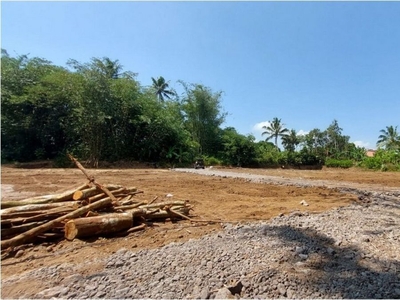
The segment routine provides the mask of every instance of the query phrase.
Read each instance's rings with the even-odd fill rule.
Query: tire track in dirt
[[[372,193],[376,192],[381,193],[388,193],[388,195],[400,197],[400,187],[389,187],[376,184],[361,184],[350,182],[326,180],[308,179],[302,179],[254,174],[246,173],[242,173],[231,171],[211,169],[209,168],[201,169],[177,168],[172,171],[190,173],[207,176],[213,176],[227,178],[237,178],[252,182],[287,186],[308,187],[320,187],[332,189],[337,189],[344,192],[348,192],[358,194],[366,192]]]

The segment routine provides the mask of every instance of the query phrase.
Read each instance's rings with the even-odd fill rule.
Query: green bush
[[[223,164],[222,161],[217,158],[216,158],[212,156],[208,157],[204,157],[204,159],[205,165],[210,166],[221,165]]]
[[[322,165],[323,163],[323,159],[322,159],[318,156],[312,153],[310,153],[306,151],[301,151],[299,152],[283,152],[279,155],[278,162],[281,165],[287,165],[299,167],[302,166],[313,166]]]
[[[353,166],[353,162],[352,160],[348,160],[330,159],[326,159],[325,164],[326,167],[335,168],[349,168]]]
[[[387,150],[379,149],[373,157],[366,157],[360,164],[361,167],[374,170],[387,171],[400,171],[400,152],[393,150]]]
[[[66,153],[59,153],[55,158],[53,161],[53,163],[54,167],[59,168],[69,168],[74,167],[74,163],[69,159]]]

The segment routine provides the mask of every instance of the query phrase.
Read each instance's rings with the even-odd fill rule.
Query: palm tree
[[[283,123],[281,123],[281,119],[279,119],[275,117],[276,118],[273,118],[272,122],[270,121],[268,126],[264,126],[261,128],[265,130],[262,134],[262,136],[267,135],[265,134],[269,135],[266,139],[266,141],[271,140],[269,139],[275,138],[275,145],[278,149],[278,147],[277,143],[278,137],[282,137],[286,135],[289,130],[285,128]]]
[[[168,84],[162,76],[160,76],[157,80],[152,77],[153,84],[152,86],[155,91],[156,96],[157,96],[160,101],[164,101],[164,97],[170,99],[170,96],[174,96],[176,92],[166,89],[170,86]]]
[[[110,58],[106,57],[101,58],[103,59],[93,58],[93,63],[107,78],[114,79],[118,79],[121,74],[120,71],[121,71],[123,67],[119,62],[118,60],[112,61]]]
[[[290,130],[289,134],[282,136],[282,144],[286,150],[290,152],[294,152],[296,147],[300,142],[300,139],[296,132],[297,131],[293,129],[291,130]]]
[[[377,145],[379,147],[383,147],[386,149],[400,149],[400,136],[398,131],[397,133],[397,125],[396,127],[390,126],[386,126],[386,130],[382,129],[381,131],[380,129],[381,136],[380,134],[378,138]]]

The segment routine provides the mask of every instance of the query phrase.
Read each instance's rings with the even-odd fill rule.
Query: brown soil
[[[358,200],[355,195],[345,194],[333,190],[320,187],[309,188],[289,186],[280,186],[252,183],[239,179],[222,178],[175,172],[163,169],[133,168],[135,169],[108,169],[88,170],[89,174],[94,175],[98,182],[120,184],[130,187],[136,186],[145,193],[136,195],[138,199],[151,200],[156,196],[162,201],[168,193],[173,194],[173,199],[180,200],[188,199],[195,209],[191,216],[195,219],[247,222],[259,220],[267,220],[281,214],[286,214],[296,210],[312,212],[319,212],[346,205]],[[81,263],[93,257],[105,257],[121,248],[134,249],[156,248],[172,242],[182,242],[221,230],[221,224],[191,223],[187,221],[172,222],[168,220],[124,237],[100,238],[93,238],[89,240],[60,241],[56,243],[44,243],[27,247],[20,258],[13,257],[2,260],[1,276],[4,278],[40,267],[61,264],[65,262]],[[85,178],[79,169],[40,169],[12,168],[4,165],[1,172],[2,200],[21,199],[36,195],[52,194],[70,189],[85,182]],[[308,180],[324,180],[363,184],[378,187],[399,187],[400,173],[369,172],[357,170],[291,170],[239,169],[235,168],[234,171]],[[15,296],[28,287],[17,284],[12,290],[2,291],[2,296]],[[82,270],[82,274],[90,274],[101,269],[102,265],[90,264]],[[42,283],[29,282],[30,290],[39,289]],[[301,200],[306,200],[309,206],[300,205]]]

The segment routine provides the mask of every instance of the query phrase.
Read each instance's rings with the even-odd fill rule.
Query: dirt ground
[[[104,184],[108,183],[119,184],[129,187],[136,187],[145,193],[136,195],[138,199],[151,201],[156,195],[161,202],[170,192],[175,200],[188,200],[194,207],[191,217],[198,220],[217,220],[235,222],[248,222],[268,219],[295,211],[319,212],[346,205],[358,200],[355,195],[347,194],[324,188],[309,188],[289,186],[279,186],[246,182],[245,180],[206,176],[176,172],[166,169],[132,168],[130,169],[89,169],[88,173],[94,176],[98,182]],[[67,262],[81,263],[93,257],[105,257],[121,248],[134,249],[148,249],[162,246],[172,242],[181,242],[197,238],[209,233],[221,230],[221,224],[193,223],[186,221],[172,222],[168,220],[162,223],[157,223],[143,231],[132,233],[126,236],[107,238],[100,237],[87,240],[75,240],[71,242],[64,240],[53,243],[44,243],[27,247],[20,258],[11,257],[1,260],[1,274],[3,278],[44,266],[57,265]],[[87,181],[79,169],[55,169],[47,168],[31,169],[2,166],[1,172],[2,200],[23,199],[31,196],[58,193],[78,186]],[[385,187],[400,187],[400,173],[353,170],[297,170],[243,169],[233,168],[233,172],[242,172],[308,180],[324,180],[357,183],[375,187],[379,190]],[[83,275],[88,275],[104,267],[101,265],[91,264],[81,270]],[[18,295],[19,291],[28,287],[16,285],[12,291],[2,291],[2,296]],[[40,288],[41,282],[30,282],[30,289]],[[309,206],[300,205],[301,200],[306,200]]]

